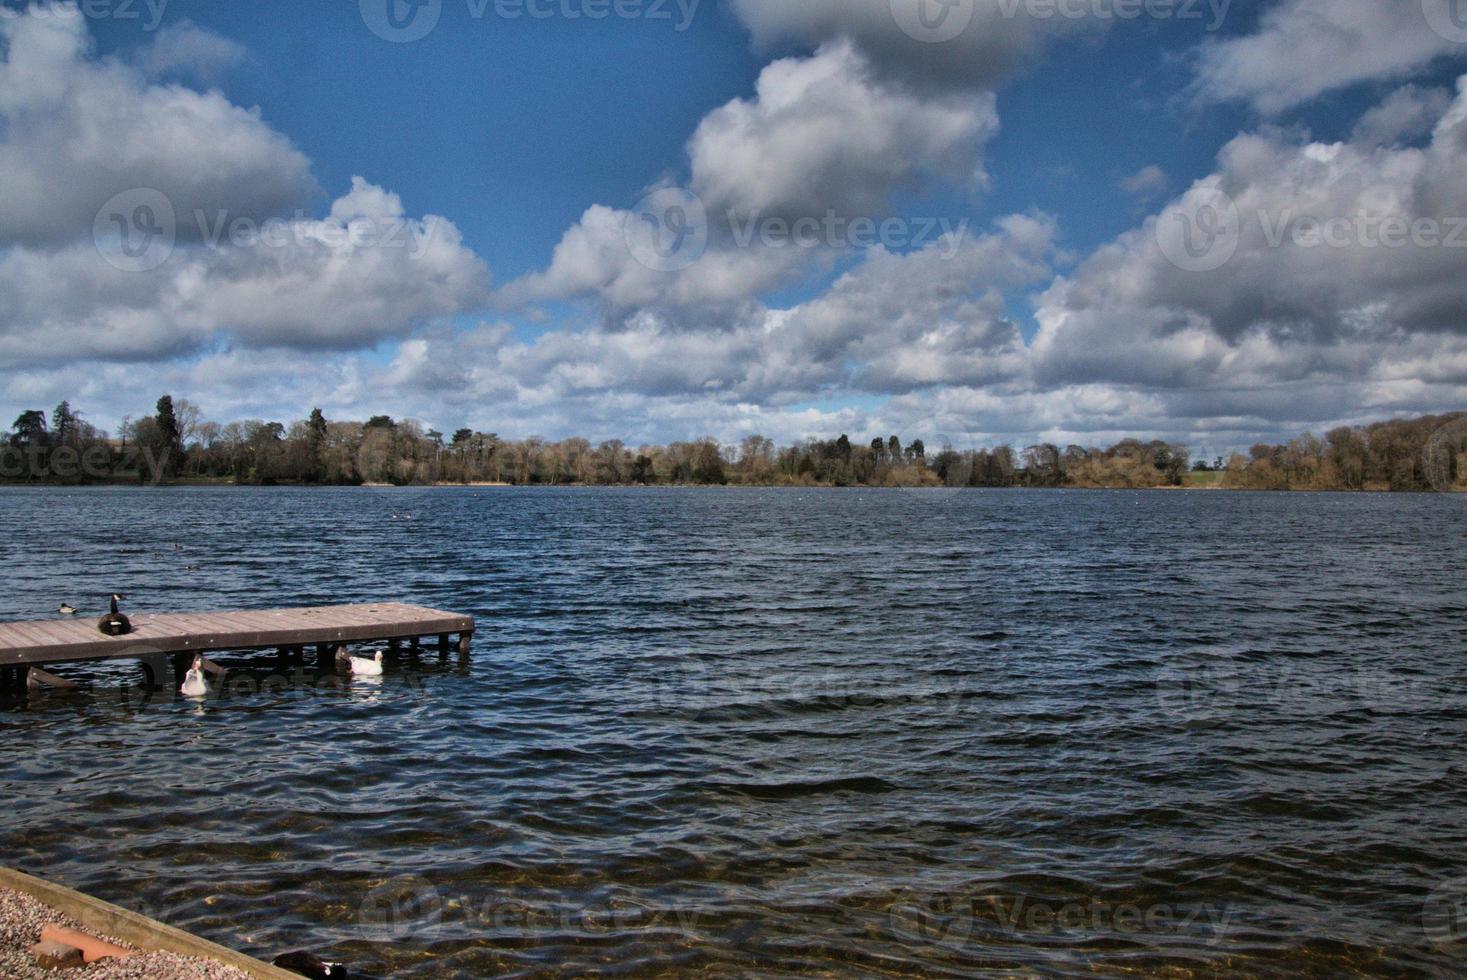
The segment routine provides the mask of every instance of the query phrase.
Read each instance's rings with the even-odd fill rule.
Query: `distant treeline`
[[[221,424],[204,419],[192,403],[163,396],[151,415],[125,419],[115,438],[93,427],[65,401],[49,414],[35,409],[17,418],[0,464],[0,478],[19,482],[216,481],[249,484],[363,485],[368,484],[504,483],[518,485],[678,485],[1145,488],[1199,484],[1241,489],[1425,490],[1453,484],[1467,472],[1462,435],[1467,429],[1467,413],[1333,430],[1323,440],[1306,435],[1284,446],[1255,446],[1249,456],[1193,462],[1187,446],[1127,439],[1107,449],[1041,444],[1022,448],[963,449],[889,437],[854,443],[846,436],[782,447],[756,434],[731,447],[711,438],[632,448],[615,439],[594,445],[584,438],[511,440],[466,428],[447,435],[414,422],[379,415],[364,422],[328,420],[319,409],[291,424],[253,420]],[[1444,433],[1456,436],[1449,453],[1431,452]]]

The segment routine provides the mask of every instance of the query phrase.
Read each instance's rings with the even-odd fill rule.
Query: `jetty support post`
[[[145,676],[145,681],[141,686],[146,689],[162,689],[166,684],[171,665],[167,654],[160,652],[152,652],[140,656],[139,661]]]
[[[473,631],[463,631],[459,636],[458,651],[461,657],[467,658],[470,653],[473,635]]]
[[[173,654],[172,660],[174,683],[174,687],[181,687],[184,681],[186,673],[191,667],[195,655],[191,652],[186,651]]]

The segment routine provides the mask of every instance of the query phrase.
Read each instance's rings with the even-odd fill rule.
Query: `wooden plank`
[[[29,895],[56,911],[75,920],[94,934],[111,936],[145,951],[163,950],[181,955],[216,961],[239,970],[255,980],[300,980],[298,975],[221,946],[52,882],[30,876],[8,868],[0,868],[0,886]]]
[[[120,638],[101,635],[90,621],[51,620],[0,624],[0,665],[24,665],[225,649],[257,649],[414,638],[436,634],[473,632],[473,617],[417,606],[381,603],[289,609],[220,611],[174,614],[138,614],[133,616],[134,632]]]

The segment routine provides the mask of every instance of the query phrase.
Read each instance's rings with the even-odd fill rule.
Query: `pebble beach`
[[[40,967],[31,956],[30,949],[39,941],[42,929],[49,923],[89,932],[82,925],[29,896],[12,890],[0,888],[0,976],[10,980],[30,980],[36,978],[74,977],[78,980],[250,980],[244,972],[216,961],[182,956],[163,952],[150,952],[123,959],[103,959],[82,967],[68,970],[53,970]],[[137,948],[111,937],[96,936],[126,949]]]

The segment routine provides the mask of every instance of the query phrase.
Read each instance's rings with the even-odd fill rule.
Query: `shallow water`
[[[1467,963],[1467,525],[1467,501],[1451,497],[965,491],[0,489],[8,572],[0,618],[44,618],[64,599],[95,615],[115,589],[139,612],[401,599],[480,616],[472,659],[403,658],[380,683],[276,676],[269,657],[220,658],[241,669],[223,695],[203,705],[134,689],[135,667],[76,669],[93,689],[0,704],[0,859],[261,956],[304,946],[383,976],[622,973],[943,975],[1113,972],[1459,974]]]

